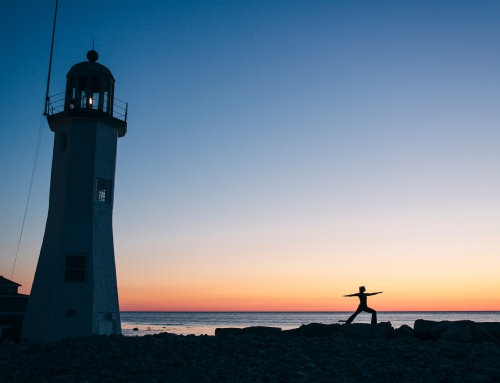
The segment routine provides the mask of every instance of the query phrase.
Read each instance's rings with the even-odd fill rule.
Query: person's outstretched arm
[[[358,296],[358,293],[353,294],[345,295],[342,297],[351,297]]]
[[[364,295],[370,296],[380,294],[384,292],[375,292],[373,293],[367,293]]]

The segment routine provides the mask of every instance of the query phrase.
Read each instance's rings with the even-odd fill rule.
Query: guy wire
[[[10,279],[12,279],[14,272],[17,260],[24,228],[30,199],[37,163],[39,152],[43,131],[44,123],[45,119],[42,114],[41,118],[35,154],[34,164],[33,165],[31,178],[28,195],[22,224],[21,232],[19,238],[14,263],[11,274]]]

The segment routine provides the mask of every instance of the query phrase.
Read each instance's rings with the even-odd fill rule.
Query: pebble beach
[[[422,341],[416,338],[384,339],[347,339],[339,332],[320,337],[292,336],[282,333],[270,333],[265,331],[255,335],[250,333],[240,336],[177,335],[166,333],[136,337],[98,335],[67,339],[57,343],[35,344],[7,342],[0,343],[0,382],[81,383],[112,383],[221,382],[277,383],[324,382],[439,382],[445,383],[478,382],[500,382],[500,345],[491,342],[475,343],[450,342],[445,340],[431,341]]]

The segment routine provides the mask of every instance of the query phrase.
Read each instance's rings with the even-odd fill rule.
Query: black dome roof
[[[97,60],[98,56],[97,52],[93,51],[89,51],[87,55],[93,61],[87,61],[81,62],[72,66],[67,75],[68,78],[78,75],[94,75],[100,77],[106,77],[114,84],[115,80],[110,70],[105,66],[94,61]]]

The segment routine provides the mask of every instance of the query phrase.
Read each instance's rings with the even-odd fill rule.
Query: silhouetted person
[[[377,324],[377,314],[375,310],[368,307],[367,304],[367,296],[377,295],[383,292],[365,293],[366,290],[364,286],[360,286],[359,289],[359,293],[352,294],[348,295],[344,295],[344,297],[352,297],[356,296],[359,297],[360,303],[355,313],[348,318],[345,324],[350,324],[355,318],[358,314],[364,311],[372,314],[371,324]]]

